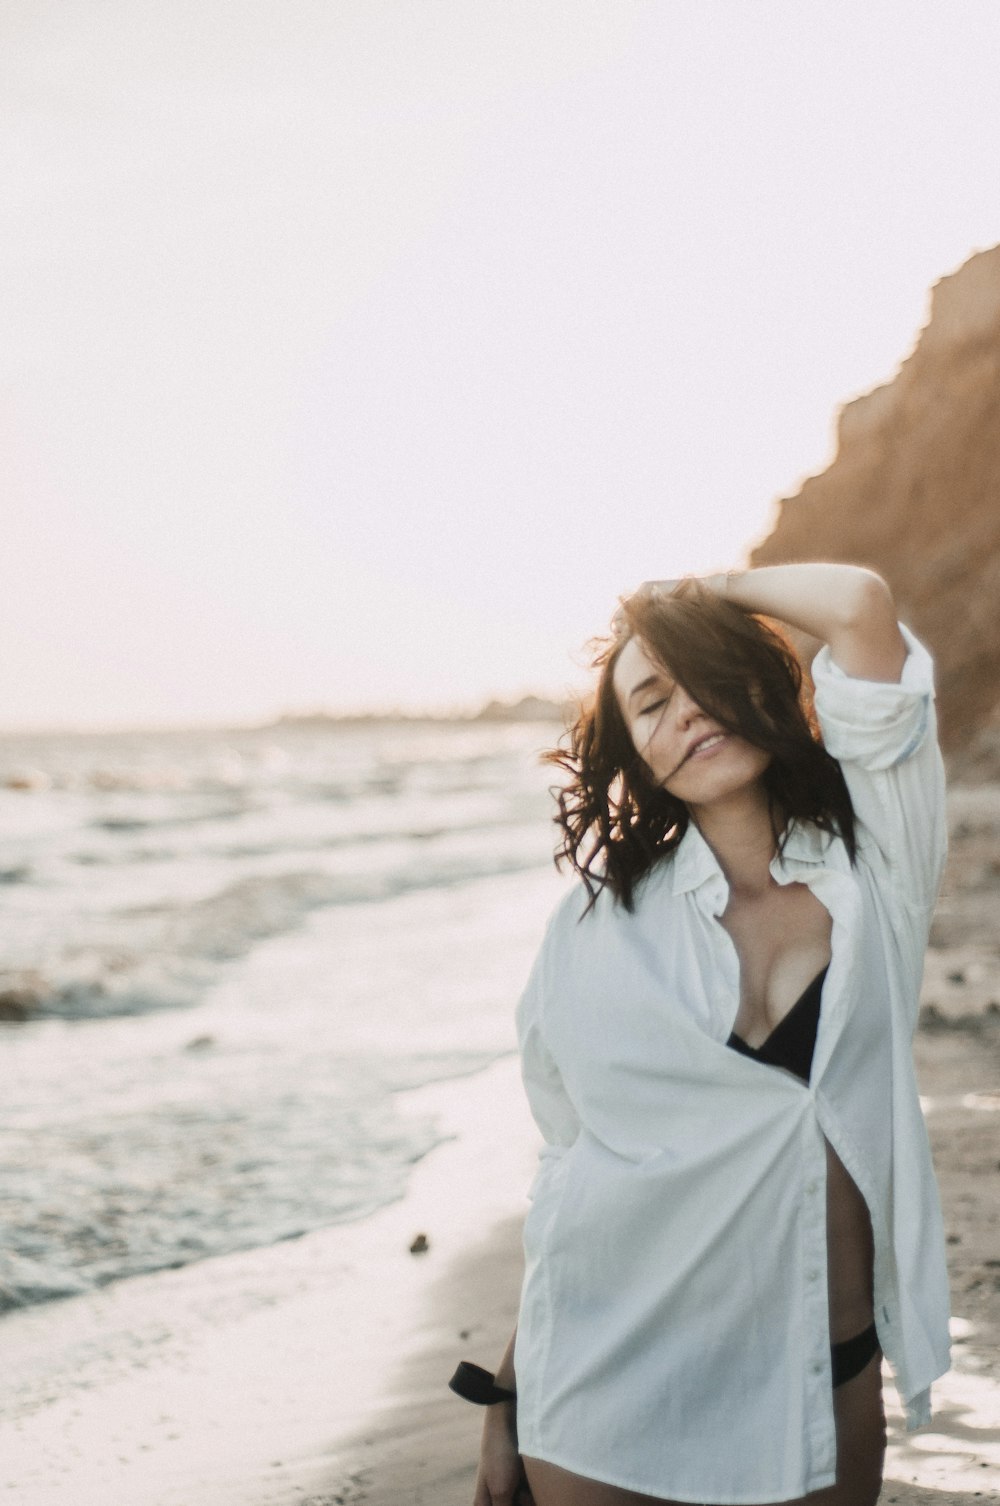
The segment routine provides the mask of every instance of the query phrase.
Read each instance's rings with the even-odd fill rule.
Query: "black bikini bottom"
[[[847,1340],[831,1345],[832,1385],[836,1388],[852,1379],[861,1372],[879,1350],[876,1328],[873,1322],[867,1329]],[[458,1395],[476,1404],[487,1405],[497,1402],[516,1399],[516,1391],[495,1385],[495,1376],[474,1363],[462,1361],[449,1382],[450,1388]]]
[[[879,1350],[879,1343],[874,1322],[863,1331],[849,1339],[831,1345],[832,1385],[836,1388],[857,1376]]]

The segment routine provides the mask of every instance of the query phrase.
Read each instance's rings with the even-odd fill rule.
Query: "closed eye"
[[[647,715],[657,710],[661,707],[666,705],[669,699],[669,695],[641,710],[639,715]]]

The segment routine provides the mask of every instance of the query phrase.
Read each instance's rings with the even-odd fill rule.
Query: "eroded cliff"
[[[942,741],[960,771],[997,762],[1000,745],[1000,246],[976,255],[933,288],[930,319],[894,380],[845,405],[839,416],[837,456],[825,472],[807,480],[797,495],[781,501],[775,529],[750,557],[754,566],[821,557],[872,566],[891,583],[903,618],[935,653],[938,669],[938,701]]]

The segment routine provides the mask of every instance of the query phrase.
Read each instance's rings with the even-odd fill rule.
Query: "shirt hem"
[[[595,1482],[692,1506],[702,1506],[706,1500],[711,1500],[714,1506],[761,1506],[761,1502],[775,1503],[798,1500],[802,1496],[833,1486],[836,1482],[835,1472],[825,1472],[806,1482],[784,1487],[758,1487],[752,1495],[721,1491],[713,1485],[706,1483],[697,1487],[674,1486],[667,1481],[659,1480],[654,1483],[634,1477],[598,1471],[553,1451],[537,1447],[520,1438],[521,1456],[548,1463]]]
[[[906,1432],[911,1432],[923,1427],[933,1420],[935,1411],[933,1395],[933,1387],[943,1376],[947,1375],[952,1367],[949,1358],[941,1362],[932,1379],[918,1390],[905,1395],[897,1378],[897,1386],[904,1411]]]

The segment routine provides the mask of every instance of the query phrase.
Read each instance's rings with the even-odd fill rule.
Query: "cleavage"
[[[750,1046],[757,1049],[789,1013],[822,969],[830,963],[832,922],[828,910],[804,884],[796,883],[781,887],[762,901],[730,903],[720,921],[732,939],[739,963],[740,992],[738,1009],[730,1027]]]

